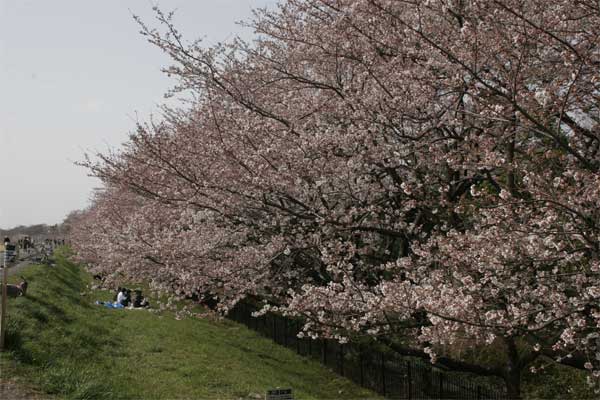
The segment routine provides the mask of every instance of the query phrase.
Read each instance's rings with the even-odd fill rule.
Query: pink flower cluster
[[[425,350],[424,354],[441,363],[457,357],[452,348],[468,342],[503,349],[507,361],[477,370],[504,377],[512,394],[519,391],[517,372],[530,367],[540,354],[588,371],[592,378],[600,375],[600,72],[600,13],[598,2],[582,0],[478,1],[286,0],[275,11],[258,11],[252,24],[260,38],[251,44],[238,40],[206,49],[197,42],[186,45],[168,15],[156,10],[163,31],[140,23],[145,36],[174,59],[167,72],[180,80],[175,90],[191,92],[196,100],[187,109],[165,109],[162,120],[139,125],[127,144],[116,153],[96,155],[82,163],[105,183],[89,209],[71,216],[72,242],[80,260],[112,279],[148,279],[177,296],[218,295],[223,312],[245,296],[257,296],[282,313],[306,317],[305,334],[346,338],[363,334]],[[467,358],[451,365],[467,367]]]

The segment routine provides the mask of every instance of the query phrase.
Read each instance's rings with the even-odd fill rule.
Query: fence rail
[[[437,399],[478,400],[483,399],[498,400],[507,398],[505,391],[478,384],[468,379],[449,374],[430,365],[388,354],[351,343],[343,344],[333,340],[302,338],[298,338],[301,326],[299,321],[271,313],[258,317],[253,317],[251,313],[258,311],[256,307],[246,302],[241,302],[227,315],[231,320],[241,323],[280,344],[294,350],[299,354],[317,359],[332,370],[345,377],[388,398],[395,399]]]

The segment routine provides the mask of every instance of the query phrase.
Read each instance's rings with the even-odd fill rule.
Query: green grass
[[[528,370],[522,374],[522,389],[523,397],[528,400],[549,399],[574,400],[597,400],[599,397],[586,382],[586,372],[569,367],[556,364],[547,359],[540,359],[536,366],[545,365],[544,369],[536,373],[532,373]]]
[[[111,294],[105,291],[89,291],[90,277],[84,270],[66,259],[64,253],[58,253],[56,267],[32,266],[22,273],[29,281],[27,296],[9,301],[7,344],[9,351],[0,357],[6,374],[8,365],[12,374],[46,392],[61,398],[94,399],[134,399],[263,398],[267,389],[292,387],[296,399],[327,398],[376,398],[375,394],[336,375],[316,362],[299,356],[238,324],[225,320],[191,318],[176,320],[171,312],[154,313],[144,310],[114,310],[95,305],[94,300],[111,298]]]

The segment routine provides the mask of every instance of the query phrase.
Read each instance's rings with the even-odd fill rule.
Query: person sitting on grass
[[[113,299],[114,302],[118,301],[117,300],[118,295],[122,290],[123,289],[119,286],[114,294]]]
[[[145,299],[142,295],[142,291],[138,289],[136,290],[135,291],[135,297],[133,301],[133,307],[136,308],[140,308],[149,307],[149,303],[146,298]]]
[[[128,307],[131,302],[131,293],[130,289],[122,288],[120,292],[118,293],[117,298],[117,303],[123,306],[124,307]]]
[[[130,304],[130,296],[126,288],[119,287],[118,292],[115,298],[115,302],[106,301],[108,302],[100,301],[96,301],[96,305],[103,305],[109,308],[123,308]]]

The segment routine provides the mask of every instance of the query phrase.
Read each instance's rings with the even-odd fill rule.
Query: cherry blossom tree
[[[186,43],[172,22],[172,15],[156,11],[163,30],[153,29],[138,20],[143,34],[175,60],[165,72],[180,79],[175,91],[190,91],[196,100],[189,108],[165,111],[163,121],[140,124],[122,150],[83,162],[106,186],[73,229],[72,240],[80,259],[97,269],[141,279],[153,278],[158,285],[179,295],[219,295],[223,312],[247,295],[267,300],[266,309],[306,318],[305,333],[343,339],[364,333],[383,341],[399,353],[428,358],[452,368],[500,377],[506,381],[510,397],[520,397],[520,373],[542,355],[561,363],[588,370],[591,382],[600,377],[599,130],[600,9],[597,1],[438,0],[422,1],[351,0],[286,0],[274,11],[258,11],[251,25],[259,36],[253,44],[238,40],[206,49],[201,42]],[[465,342],[502,349],[503,357],[496,365],[480,365],[452,353],[452,346]]]

